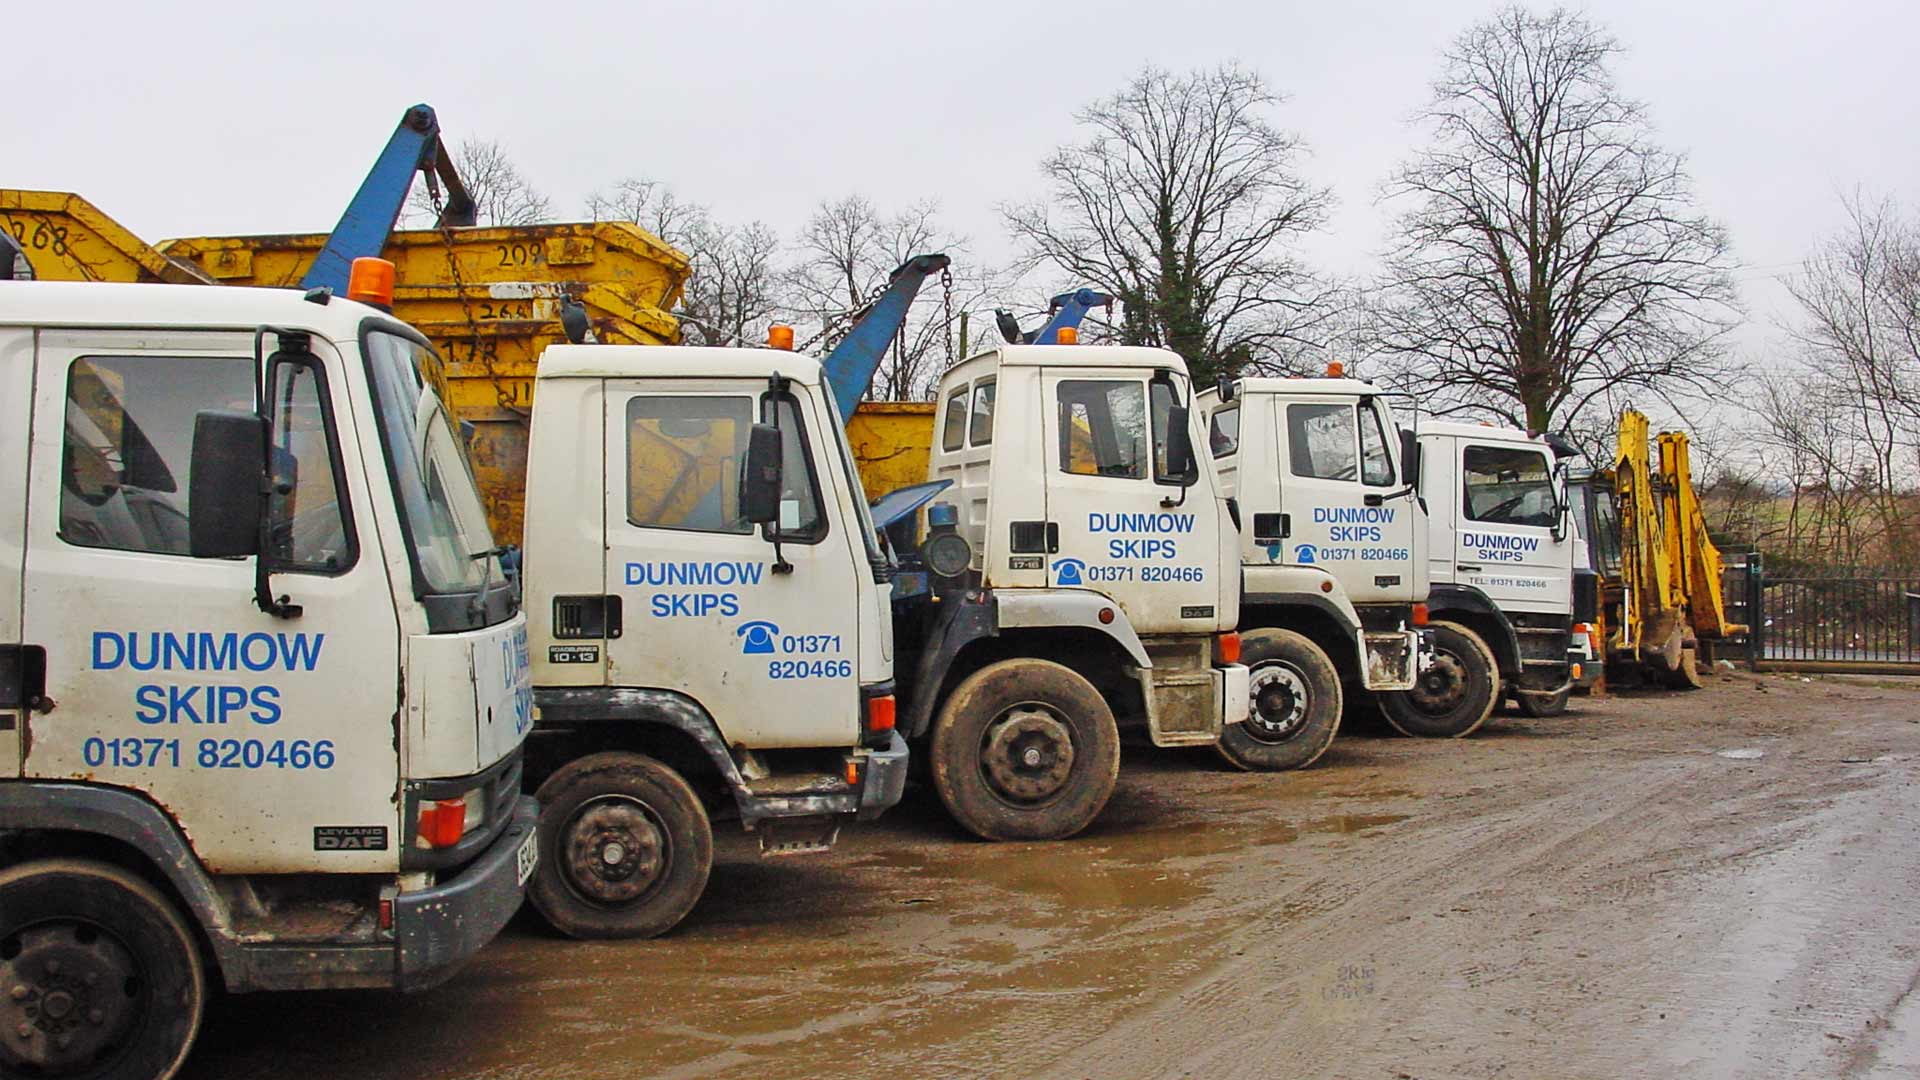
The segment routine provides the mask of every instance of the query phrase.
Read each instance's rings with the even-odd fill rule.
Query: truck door
[[[1170,381],[1135,371],[1105,375],[1083,369],[1043,368],[1042,386],[1047,404],[1042,432],[1048,520],[1059,532],[1058,554],[1049,556],[1051,585],[1088,587],[1114,598],[1139,633],[1212,632],[1217,614],[1220,528],[1210,485],[1186,490],[1166,469],[1169,408],[1186,393]]]
[[[1548,453],[1536,446],[1476,442],[1458,440],[1459,510],[1453,561],[1459,584],[1476,586],[1502,610],[1563,615],[1569,611],[1573,541],[1570,529],[1553,536],[1565,495],[1557,492]]]
[[[1284,545],[1283,561],[1321,567],[1339,580],[1354,604],[1414,601],[1418,577],[1414,560],[1421,556],[1423,525],[1409,496],[1390,497],[1406,487],[1396,468],[1386,425],[1373,402],[1337,399],[1285,401],[1279,417],[1282,506],[1290,519],[1291,535]]]
[[[25,557],[27,509],[26,469],[20,466],[28,460],[28,434],[33,381],[33,331],[23,328],[0,328],[0,384],[12,391],[0,396],[0,456],[15,465],[0,471],[0,777],[19,773],[19,734],[29,703],[26,699],[41,657],[29,653],[21,629],[21,576]],[[9,251],[0,244],[0,259],[11,259]]]
[[[763,382],[676,383],[673,391],[641,380],[609,381],[606,393],[606,593],[621,600],[621,630],[608,630],[607,655],[611,685],[671,689],[692,697],[715,719],[728,743],[761,748],[851,746],[859,736],[858,619],[865,559],[848,521],[834,518],[828,421],[812,395],[770,392]],[[740,513],[741,472],[751,424],[779,421],[783,442],[780,554],[792,569],[782,572],[775,563],[774,526],[749,524]]]
[[[251,334],[42,332],[37,363],[24,598],[24,634],[46,646],[47,707],[28,718],[24,771],[28,776],[89,780],[143,791],[175,817],[207,864],[233,874],[310,871],[320,850],[333,870],[391,871],[398,858],[398,757],[394,749],[399,640],[394,601],[364,485],[355,491],[347,477],[373,473],[356,452],[340,354],[315,338],[322,365],[282,367],[272,390],[272,452],[276,474],[286,486],[276,497],[269,546],[277,568],[271,587],[303,608],[298,618],[275,618],[254,604],[254,559],[193,558],[188,552],[188,499],[194,419],[200,409],[253,409],[255,397]],[[355,839],[347,849],[327,842],[342,835]]]

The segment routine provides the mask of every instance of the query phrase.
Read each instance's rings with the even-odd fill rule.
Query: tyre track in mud
[[[1920,995],[1910,995],[1920,943],[1901,915],[1919,866],[1920,694],[1739,677],[1693,695],[1583,701],[1554,721],[1501,718],[1466,742],[1423,742],[1347,731],[1315,769],[1281,776],[1225,772],[1205,754],[1128,753],[1114,802],[1085,835],[1061,844],[985,844],[964,840],[924,792],[875,825],[849,829],[831,857],[761,861],[736,839],[727,844],[710,894],[680,931],[656,942],[562,942],[524,918],[452,984],[425,996],[329,995],[232,998],[218,1007],[189,1077],[660,1077],[1325,1076],[1331,1077],[1908,1076],[1920,1069]]]
[[[1371,846],[1312,888],[1350,892],[1352,901],[1302,920],[1254,920],[1235,932],[1258,943],[1066,1056],[1044,1075],[1421,1077],[1488,1076],[1851,1076],[1844,1050],[1885,1029],[1884,1017],[1913,983],[1916,938],[1900,903],[1918,880],[1912,763],[1836,770],[1838,748],[1895,741],[1913,751],[1912,697],[1900,696],[1864,743],[1811,729],[1786,738],[1768,726],[1690,733],[1739,738],[1759,734],[1772,748],[1760,760],[1731,760],[1654,735],[1653,745],[1611,754],[1604,773],[1569,785],[1563,793],[1492,810],[1472,807],[1394,831],[1392,844]],[[1849,859],[1871,879],[1830,866],[1834,845],[1869,842]],[[1181,1037],[1204,1017],[1204,1040]],[[1535,780],[1568,780],[1563,765]],[[1863,1068],[1876,1061],[1870,1050],[1855,1052]]]

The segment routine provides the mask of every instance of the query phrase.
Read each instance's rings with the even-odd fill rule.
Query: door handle
[[[1460,564],[1456,563],[1456,569],[1460,571],[1473,572],[1480,572],[1484,567],[1479,564]]]
[[[1045,534],[1046,549],[1049,554],[1059,553],[1059,528],[1057,523],[1049,521],[1046,525]]]

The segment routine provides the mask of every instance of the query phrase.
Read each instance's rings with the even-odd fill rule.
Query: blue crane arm
[[[911,304],[925,280],[950,266],[950,258],[943,254],[917,255],[893,271],[888,289],[861,315],[850,331],[823,361],[823,369],[843,418],[850,418],[885,356],[886,351],[905,319]]]
[[[1035,344],[1057,344],[1058,331],[1064,328],[1077,328],[1091,307],[1108,307],[1115,301],[1112,296],[1087,288],[1082,288],[1071,293],[1064,293],[1053,297],[1050,304],[1052,314],[1048,321],[1030,340]]]
[[[353,259],[380,255],[401,212],[416,172],[427,173],[430,186],[438,180],[446,185],[446,201],[439,225],[473,225],[475,218],[475,205],[442,146],[436,113],[430,106],[421,103],[408,109],[300,284],[303,288],[328,287],[344,296]]]

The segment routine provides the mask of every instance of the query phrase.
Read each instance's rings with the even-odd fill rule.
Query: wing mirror
[[[257,413],[231,410],[204,410],[196,414],[193,432],[188,500],[189,552],[195,558],[254,556],[260,553],[261,523],[265,505],[263,483],[267,428]]]
[[[1168,441],[1166,451],[1166,468],[1169,478],[1177,479],[1184,485],[1192,485],[1197,479],[1194,463],[1194,452],[1189,425],[1190,410],[1186,406],[1172,405],[1168,412]]]
[[[779,429],[771,424],[756,423],[751,426],[741,484],[742,513],[748,522],[755,524],[768,524],[778,522],[782,487],[782,441]]]

